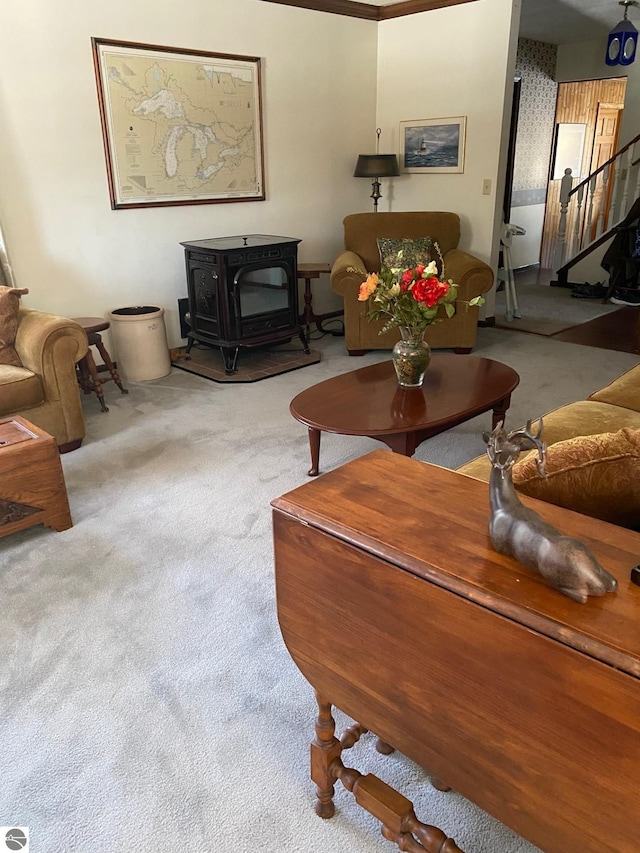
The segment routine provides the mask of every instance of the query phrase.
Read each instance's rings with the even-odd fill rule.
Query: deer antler
[[[536,460],[536,466],[539,473],[542,477],[546,477],[545,463],[546,457],[546,443],[542,440],[543,426],[543,422],[541,418],[537,433],[533,434],[531,423],[529,419],[525,427],[513,431],[507,436],[507,440],[521,448],[529,444],[538,451],[538,456]]]

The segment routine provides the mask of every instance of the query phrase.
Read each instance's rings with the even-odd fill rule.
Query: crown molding
[[[356,2],[356,0],[262,0],[268,2],[365,19],[379,21],[461,4],[469,2],[476,2],[476,0],[406,0],[381,6],[375,6],[368,3]]]
[[[421,12],[454,6],[469,2],[476,2],[476,0],[405,0],[405,2],[401,2],[385,5],[378,7],[379,11],[378,20],[385,20]]]
[[[355,0],[263,0],[263,2],[269,2],[343,15],[358,18],[379,21],[379,11],[378,7],[365,3],[355,2]]]

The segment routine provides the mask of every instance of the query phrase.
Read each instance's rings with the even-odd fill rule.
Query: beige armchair
[[[396,327],[382,335],[378,334],[384,321],[371,322],[367,317],[368,305],[358,301],[358,290],[365,277],[348,269],[352,267],[370,272],[380,271],[380,260],[376,238],[407,238],[430,237],[438,243],[444,259],[446,277],[452,279],[458,286],[458,299],[454,316],[432,325],[428,328],[425,338],[432,348],[446,348],[463,353],[469,353],[475,345],[478,314],[478,308],[463,303],[488,291],[493,286],[494,274],[487,264],[468,253],[457,248],[460,236],[460,221],[458,215],[450,212],[353,213],[343,220],[345,249],[332,266],[331,283],[333,290],[344,297],[345,345],[350,355],[360,355],[371,349],[391,349],[400,336]]]
[[[85,434],[85,428],[76,373],[76,364],[88,350],[87,334],[74,320],[20,306],[15,347],[23,366],[0,364],[0,417],[19,415],[54,436],[61,453],[73,450],[80,446]]]

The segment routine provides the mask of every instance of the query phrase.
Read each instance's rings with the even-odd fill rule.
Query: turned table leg
[[[494,405],[492,415],[492,429],[495,429],[498,423],[502,422],[504,426],[506,418],[506,413],[510,405],[511,395],[508,396]]]
[[[339,740],[334,737],[335,723],[332,714],[332,705],[327,702],[316,692],[316,699],[318,706],[318,715],[315,725],[315,738],[311,745],[311,777],[316,786],[317,800],[315,810],[317,815],[323,818],[331,818],[335,810],[333,799],[336,777],[330,768],[331,763],[340,756],[343,748]]]

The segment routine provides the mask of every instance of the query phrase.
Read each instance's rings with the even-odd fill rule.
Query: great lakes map
[[[102,92],[101,104],[111,171],[112,199],[116,206],[264,198],[263,184],[260,115],[259,60],[228,58],[132,47],[94,40]]]

